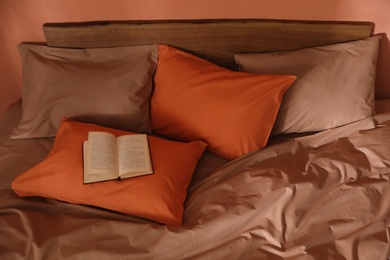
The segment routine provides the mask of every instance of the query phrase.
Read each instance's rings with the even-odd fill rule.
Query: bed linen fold
[[[20,198],[11,189],[10,185],[14,177],[43,159],[50,150],[53,139],[8,140],[9,136],[20,117],[20,107],[16,105],[9,109],[0,128],[0,258],[5,259],[385,259],[389,256],[390,226],[390,113],[383,113],[348,125],[311,135],[274,142],[263,150],[251,153],[229,162],[211,153],[205,153],[198,166],[188,192],[182,227],[170,227],[132,216],[93,207],[71,204],[43,198]]]

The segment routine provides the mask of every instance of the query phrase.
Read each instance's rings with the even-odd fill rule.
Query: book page
[[[89,174],[103,174],[112,173],[118,175],[117,162],[117,156],[116,137],[110,133],[102,132],[89,132],[88,139],[90,155],[89,160]]]
[[[128,135],[122,136],[117,138],[118,153],[119,171],[120,175],[131,173],[140,173],[138,174],[131,174],[128,176],[134,176],[142,174],[152,173],[152,167],[150,157],[147,136],[148,135],[142,134],[140,135]]]

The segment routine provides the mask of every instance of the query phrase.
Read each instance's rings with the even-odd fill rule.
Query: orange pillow
[[[178,140],[184,141],[201,140],[209,144],[208,149],[213,152],[228,159],[233,159],[252,151],[265,147],[271,131],[284,94],[297,77],[288,75],[258,75],[232,71],[218,66],[212,63],[167,45],[159,45],[159,58],[155,75],[155,88],[151,100],[151,109],[152,129],[157,133]]]
[[[15,178],[12,184],[13,190],[20,196],[38,196],[65,201],[70,203],[91,205],[150,219],[165,224],[177,226],[182,224],[183,207],[190,181],[195,167],[205,148],[206,144],[200,141],[185,143],[171,141],[149,136],[149,143],[154,170],[154,174],[117,181],[109,181],[83,185],[82,151],[82,142],[87,139],[88,131],[108,131],[118,136],[130,133],[123,131],[107,128],[92,124],[78,122],[67,119],[62,119],[53,148],[45,160]]]

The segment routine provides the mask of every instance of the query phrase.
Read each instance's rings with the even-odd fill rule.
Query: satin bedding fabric
[[[338,128],[312,135],[275,141],[264,150],[252,153],[229,162],[207,151],[201,159],[189,189],[181,228],[173,227],[138,218],[93,207],[78,205],[42,198],[20,198],[11,189],[10,184],[14,177],[43,159],[49,151],[53,142],[52,138],[9,140],[10,135],[20,116],[20,107],[14,106],[8,111],[0,129],[0,259],[214,259],[386,259],[389,254],[390,232],[390,187],[389,183],[390,161],[390,113],[382,114]]]

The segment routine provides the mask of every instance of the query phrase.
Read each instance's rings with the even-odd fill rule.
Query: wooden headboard
[[[56,47],[89,48],[143,45],[157,43],[167,44],[191,53],[225,67],[235,70],[234,53],[255,52],[283,51],[343,42],[366,38],[371,36],[373,32],[373,22],[348,22],[302,21],[256,19],[217,19],[213,20],[158,20],[148,21],[105,21],[70,23],[47,23],[42,26],[48,46]]]

